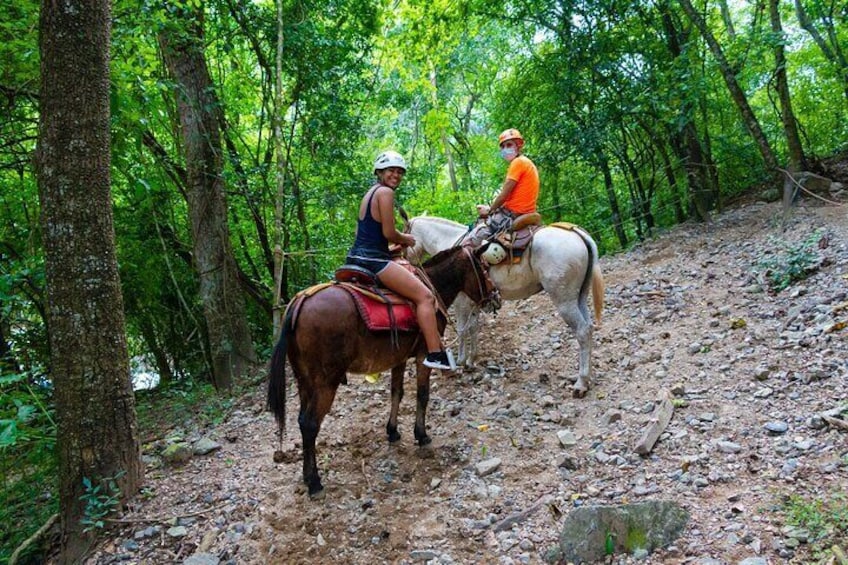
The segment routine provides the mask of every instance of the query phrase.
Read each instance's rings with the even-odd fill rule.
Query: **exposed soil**
[[[549,548],[556,546],[564,518],[575,506],[659,499],[678,501],[692,516],[681,538],[640,563],[734,563],[759,556],[763,563],[812,563],[811,545],[787,538],[781,505],[789,494],[812,500],[848,490],[848,434],[815,416],[848,402],[848,208],[805,198],[795,210],[788,230],[782,231],[780,204],[745,203],[717,217],[712,225],[687,224],[668,231],[626,253],[601,259],[607,287],[604,318],[595,333],[594,382],[586,399],[572,399],[570,385],[577,368],[576,343],[545,295],[506,304],[497,316],[486,316],[481,338],[482,369],[452,376],[434,375],[427,422],[433,444],[425,449],[413,445],[414,381],[409,378],[400,416],[401,441],[390,446],[384,432],[390,404],[387,374],[375,385],[354,374],[341,390],[319,436],[318,456],[326,496],[311,501],[302,485],[296,395],[291,389],[288,404],[287,463],[273,463],[276,424],[265,410],[263,385],[243,399],[222,426],[207,430],[181,430],[190,437],[209,436],[223,446],[180,467],[160,467],[154,456],[147,471],[146,492],[105,536],[88,563],[183,563],[266,563],[542,563]],[[678,394],[673,418],[648,457],[632,452],[662,392],[674,388]],[[769,292],[765,263],[793,255],[812,270],[809,277],[778,293]],[[481,478],[475,465],[492,457],[502,460],[498,471]],[[556,432],[572,431],[577,444],[563,448]],[[631,556],[619,556],[613,562],[632,562]]]

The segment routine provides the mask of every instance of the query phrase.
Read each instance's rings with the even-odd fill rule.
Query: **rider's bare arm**
[[[396,243],[405,246],[414,246],[415,242],[415,238],[411,235],[402,233],[396,230],[394,215],[394,191],[387,187],[379,187],[375,195],[377,207],[377,215],[374,216],[381,224],[383,234],[389,242]]]
[[[483,218],[494,212],[503,205],[503,204],[515,187],[518,182],[512,179],[506,179],[503,184],[500,192],[487,210],[485,206],[479,205],[477,206],[478,212]]]

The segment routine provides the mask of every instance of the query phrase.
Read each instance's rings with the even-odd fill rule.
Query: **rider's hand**
[[[404,238],[404,242],[400,244],[407,247],[412,247],[416,245],[416,240],[414,236],[410,234],[403,234],[407,237]]]
[[[486,205],[477,205],[476,207],[478,215],[483,218],[485,218],[489,215],[490,211],[490,206]]]

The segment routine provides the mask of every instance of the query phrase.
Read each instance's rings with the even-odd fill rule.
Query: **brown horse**
[[[371,332],[366,327],[351,296],[342,288],[331,286],[305,299],[300,307],[295,321],[291,320],[294,308],[288,307],[280,338],[272,356],[268,389],[268,405],[275,416],[282,436],[285,431],[285,410],[286,394],[285,359],[287,355],[298,384],[300,407],[298,419],[303,445],[303,479],[312,497],[323,490],[317,466],[315,444],[323,419],[330,409],[339,385],[347,382],[346,373],[368,374],[391,369],[391,386],[392,406],[386,429],[390,443],[401,439],[397,427],[399,404],[403,396],[403,379],[407,359],[415,356],[417,367],[417,403],[414,435],[420,447],[429,444],[431,440],[426,431],[425,418],[429,395],[431,369],[422,365],[427,349],[419,332],[399,332],[395,344],[389,332]],[[424,270],[435,291],[447,309],[461,291],[485,308],[497,308],[500,304],[499,296],[479,255],[459,246],[441,252],[424,264]],[[440,313],[438,317],[440,334],[444,331],[447,319]]]

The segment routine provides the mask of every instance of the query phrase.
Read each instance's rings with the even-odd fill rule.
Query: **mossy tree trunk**
[[[107,0],[43,1],[40,18],[41,80],[39,135],[36,163],[41,207],[41,226],[43,231],[50,348],[50,377],[55,388],[61,537],[59,563],[79,563],[95,537],[84,531],[86,480],[103,494],[123,498],[136,494],[143,475],[130,374],[122,295],[118,272],[110,188],[110,91],[109,54],[112,4]]]

